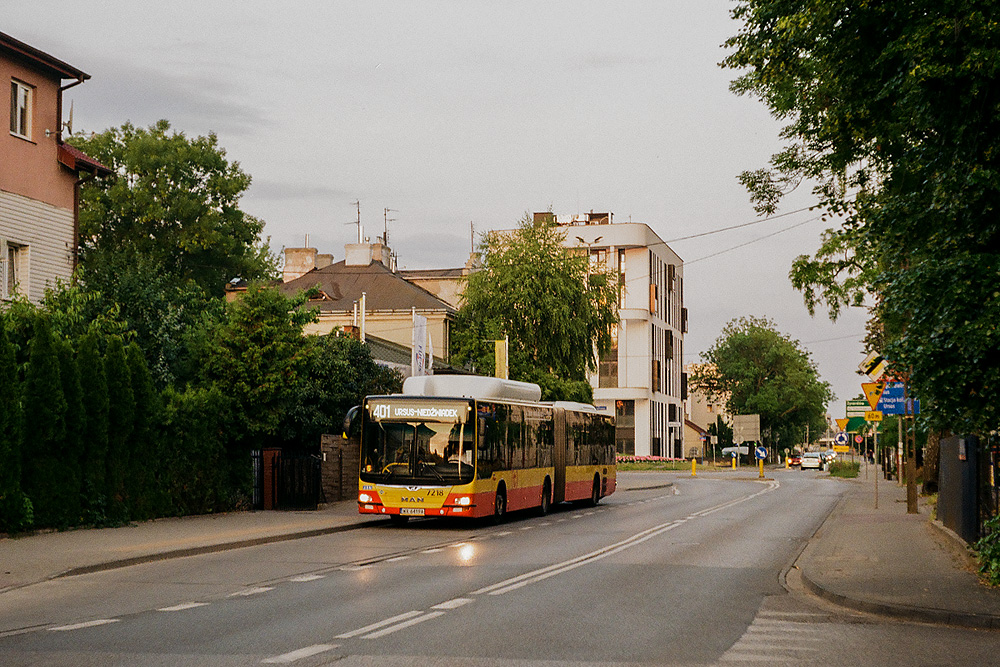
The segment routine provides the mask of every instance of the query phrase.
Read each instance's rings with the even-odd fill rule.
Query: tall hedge
[[[140,520],[150,518],[155,515],[157,507],[163,504],[160,498],[159,473],[160,454],[159,450],[158,427],[161,418],[159,400],[148,365],[141,348],[133,341],[126,349],[126,361],[134,402],[134,417],[129,449],[130,467],[125,486],[130,505],[132,518]]]
[[[34,324],[34,334],[30,342],[23,391],[24,424],[22,434],[23,488],[33,504],[36,524],[43,526],[59,525],[60,515],[58,504],[59,456],[66,433],[66,419],[67,406],[63,391],[56,346],[47,317],[37,317]]]
[[[83,433],[86,421],[78,362],[71,344],[67,341],[60,341],[57,346],[62,389],[66,404],[65,422],[66,426],[65,435],[61,444],[56,449],[58,464],[55,470],[55,484],[54,494],[56,525],[60,527],[76,525],[81,521],[81,495],[83,448]]]
[[[129,517],[127,492],[125,482],[132,465],[131,453],[128,445],[134,426],[134,398],[129,371],[126,361],[124,344],[120,337],[114,335],[109,341],[105,357],[105,370],[107,381],[107,394],[109,403],[108,422],[108,447],[106,473],[106,488],[109,517],[114,522],[126,521]]]
[[[21,429],[22,421],[20,392],[14,348],[7,331],[6,318],[0,315],[0,532],[19,532],[29,527],[33,519],[30,502],[21,490]]]
[[[99,334],[91,332],[82,339],[78,356],[83,398],[83,403],[86,419],[82,426],[83,446],[83,469],[82,499],[85,512],[85,523],[100,524],[107,520],[107,480],[109,399],[104,360],[101,354]]]

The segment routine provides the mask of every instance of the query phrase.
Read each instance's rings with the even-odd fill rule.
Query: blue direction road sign
[[[835,436],[834,440],[837,445],[844,446],[849,444],[849,438],[846,432],[838,432]]]
[[[909,414],[920,414],[920,409],[919,400],[909,399],[904,398],[905,391],[903,382],[895,382],[886,384],[875,410],[881,411],[885,415],[901,415],[906,414],[906,404],[909,403]]]
[[[767,449],[763,446],[757,446],[755,449],[755,457],[758,459],[765,459],[767,456]]]

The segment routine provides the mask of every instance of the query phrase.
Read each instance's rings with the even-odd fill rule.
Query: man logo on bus
[[[377,404],[372,411],[373,417],[377,419],[387,419],[390,415],[390,409],[389,405],[385,404]]]

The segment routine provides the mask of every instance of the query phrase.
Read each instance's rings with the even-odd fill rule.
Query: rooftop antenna
[[[393,221],[398,220],[394,218],[388,218],[388,212],[400,212],[394,209],[388,208],[384,208],[384,226],[383,243],[388,247],[388,222]]]
[[[350,204],[357,207],[357,218],[356,222],[350,222],[344,224],[357,224],[358,239],[357,243],[359,244],[364,243],[363,237],[363,233],[361,224],[360,203],[360,199],[355,201]]]
[[[474,222],[470,220],[470,253],[475,253],[475,237]]]

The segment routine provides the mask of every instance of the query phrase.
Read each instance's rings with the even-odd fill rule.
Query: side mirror
[[[347,440],[353,433],[355,429],[355,424],[360,414],[361,406],[357,405],[349,409],[345,416],[343,423],[343,431],[342,436],[344,440]]]

